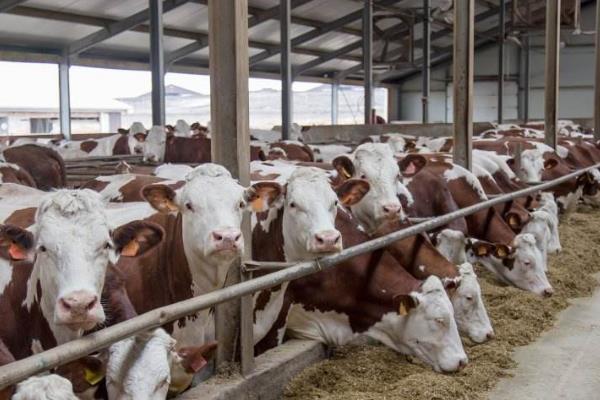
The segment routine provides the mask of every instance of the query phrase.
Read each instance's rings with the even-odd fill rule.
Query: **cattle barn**
[[[600,3],[591,0],[0,0],[0,400],[333,399],[569,399],[596,400],[600,391],[600,274]]]

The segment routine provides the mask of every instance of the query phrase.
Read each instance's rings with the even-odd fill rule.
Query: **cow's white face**
[[[144,142],[143,159],[144,161],[151,162],[161,163],[164,159],[166,148],[167,136],[165,131],[163,127],[157,126],[153,126],[150,130],[146,137]]]
[[[338,194],[333,190],[325,172],[321,169],[305,167],[300,167],[293,172],[287,184],[283,217],[284,250],[287,261],[295,261],[315,258],[321,255],[340,251],[342,247],[342,239],[341,234],[335,227],[335,220],[339,204],[351,205],[360,200],[369,189],[369,184],[361,180],[348,180],[338,190]]]
[[[521,233],[528,233],[534,236],[538,248],[542,254],[546,268],[547,266],[547,256],[549,249],[549,245],[552,239],[551,226],[552,223],[551,216],[548,212],[541,210],[530,213],[530,219],[527,224],[523,228]]]
[[[539,150],[535,149],[529,149],[523,151],[521,157],[521,166],[519,170],[515,172],[520,179],[525,182],[542,182],[542,175],[544,168],[544,163],[543,154]]]
[[[182,216],[183,236],[186,251],[201,259],[217,262],[230,262],[241,255],[244,247],[244,239],[241,232],[242,215],[245,210],[264,211],[270,207],[280,195],[282,190],[278,184],[271,182],[259,182],[248,188],[242,187],[225,168],[219,165],[208,163],[197,167],[187,175],[185,185],[176,191],[164,185],[148,185],[142,190],[147,201],[158,210],[164,212],[180,212]]]
[[[142,248],[149,249],[162,240],[162,229],[153,224],[137,221],[130,222],[112,232],[105,211],[105,204],[99,194],[90,190],[71,190],[63,189],[47,195],[42,201],[38,208],[32,234],[20,228],[8,225],[3,226],[0,233],[3,239],[10,239],[8,253],[13,260],[35,260],[26,300],[27,307],[31,307],[34,301],[40,302],[42,311],[51,324],[53,331],[55,326],[66,327],[69,332],[79,333],[92,328],[104,321],[105,315],[100,300],[107,268],[110,262],[116,262],[120,254],[131,256],[140,254]],[[56,332],[59,342],[68,338]],[[38,283],[41,289],[40,299],[37,288]]]
[[[492,245],[488,243],[475,242],[467,255],[470,262],[479,262],[503,281],[514,286],[533,293],[544,296],[552,296],[553,290],[548,280],[545,272],[547,269],[541,252],[537,247],[535,237],[528,233],[517,235],[513,241],[511,250],[501,245]]]
[[[339,156],[334,163],[339,173],[366,180],[370,186],[370,190],[361,201],[351,207],[352,213],[369,232],[373,232],[386,220],[402,217],[403,210],[398,197],[400,184],[399,177],[400,170],[391,150],[387,144],[377,143],[366,143],[361,145],[355,150],[353,160],[346,156]],[[342,158],[346,158],[343,163],[345,167],[339,164]]]
[[[77,396],[73,393],[73,387],[70,381],[56,374],[51,374],[43,376],[33,376],[18,384],[16,392],[12,398],[13,400],[50,399],[73,400],[78,400]]]
[[[450,297],[454,310],[454,314],[459,331],[467,335],[470,339],[476,343],[482,343],[492,338],[494,334],[493,329],[482,298],[480,286],[472,266],[469,262],[459,265],[460,279],[455,289],[451,289],[450,293]]]
[[[444,257],[454,264],[459,265],[467,262],[467,260],[465,248],[468,242],[468,240],[462,232],[450,229],[444,229],[436,236],[436,248]]]
[[[397,313],[388,313],[373,327],[366,334],[403,353],[415,356],[432,367],[436,372],[453,372],[467,365],[467,357],[464,350],[453,314],[453,307],[439,278],[431,276],[423,284],[420,292],[411,293],[408,300],[411,304],[409,313],[404,316]],[[400,305],[401,311],[404,305]]]
[[[163,330],[159,328],[151,332],[142,334],[114,343],[109,349],[109,355],[106,373],[106,382],[109,399],[128,400],[140,399],[157,400],[166,399],[171,381],[171,365],[179,356],[174,352],[176,341]]]

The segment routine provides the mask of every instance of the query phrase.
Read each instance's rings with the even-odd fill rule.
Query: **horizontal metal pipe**
[[[19,382],[33,375],[77,359],[109,346],[113,343],[154,328],[196,312],[228,301],[330,268],[355,256],[387,246],[396,241],[428,231],[447,224],[451,221],[534,192],[547,189],[576,177],[595,168],[600,168],[600,163],[545,183],[494,198],[429,220],[349,248],[339,253],[313,261],[299,263],[294,266],[263,276],[183,301],[156,309],[131,319],[24,359],[13,362],[0,368],[0,389]]]

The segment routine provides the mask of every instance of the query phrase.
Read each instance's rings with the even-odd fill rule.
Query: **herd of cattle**
[[[600,163],[600,145],[577,125],[563,121],[557,150],[543,144],[543,125],[499,126],[473,139],[473,172],[452,163],[452,139],[389,134],[368,137],[360,146],[310,146],[298,141],[270,142],[252,140],[251,185],[243,188],[224,167],[210,163],[210,132],[198,124],[146,130],[138,124],[104,139],[41,144],[16,142],[2,150],[0,197],[0,366],[21,359],[156,308],[222,288],[230,264],[241,256],[244,246],[241,224],[243,213],[251,213],[253,260],[295,262],[312,260],[409,226],[412,218],[436,217],[536,183],[561,177],[577,169]],[[385,248],[352,258],[338,266],[254,295],[254,339],[256,355],[279,345],[286,337],[314,340],[340,346],[364,334],[401,353],[414,356],[439,372],[458,371],[468,363],[460,334],[479,344],[494,338],[494,331],[483,302],[474,264],[481,264],[502,282],[547,297],[554,293],[546,274],[549,254],[561,251],[558,229],[559,215],[569,213],[581,202],[600,207],[600,174],[597,169],[544,191],[456,219],[443,228],[396,242]],[[213,314],[208,309],[115,344],[107,350],[61,366],[48,375],[34,377],[0,392],[0,399],[91,398],[128,399],[163,399],[188,389],[194,375],[204,369],[216,349]],[[66,189],[64,158],[86,155],[139,154],[161,165],[151,174],[136,174],[136,168],[110,176],[100,176],[77,189]],[[199,163],[196,167],[168,163]]]

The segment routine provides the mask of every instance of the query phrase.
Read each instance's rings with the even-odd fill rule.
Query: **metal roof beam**
[[[325,24],[321,28],[317,28],[307,32],[292,39],[292,46],[294,47],[299,46],[316,38],[330,32],[335,31],[350,23],[360,20],[362,18],[363,10],[361,9]],[[258,54],[250,58],[250,65],[253,65],[280,53],[280,49],[275,49],[272,51],[266,51]],[[377,4],[388,6],[403,0],[382,0]]]
[[[76,55],[104,41],[121,33],[129,30],[149,20],[150,16],[150,11],[149,8],[143,10],[124,19],[111,23],[103,29],[82,38],[72,43],[67,46],[67,53],[71,56]],[[165,0],[163,3],[163,12],[165,13],[188,2],[190,0]]]
[[[0,12],[5,12],[15,7],[21,3],[25,2],[27,0],[1,0],[0,3]]]
[[[293,74],[294,78],[299,75],[317,66],[334,59],[338,58],[339,56],[360,48],[362,45],[362,40],[357,41],[336,50],[332,52],[326,54],[316,59],[300,65],[293,68]]]

